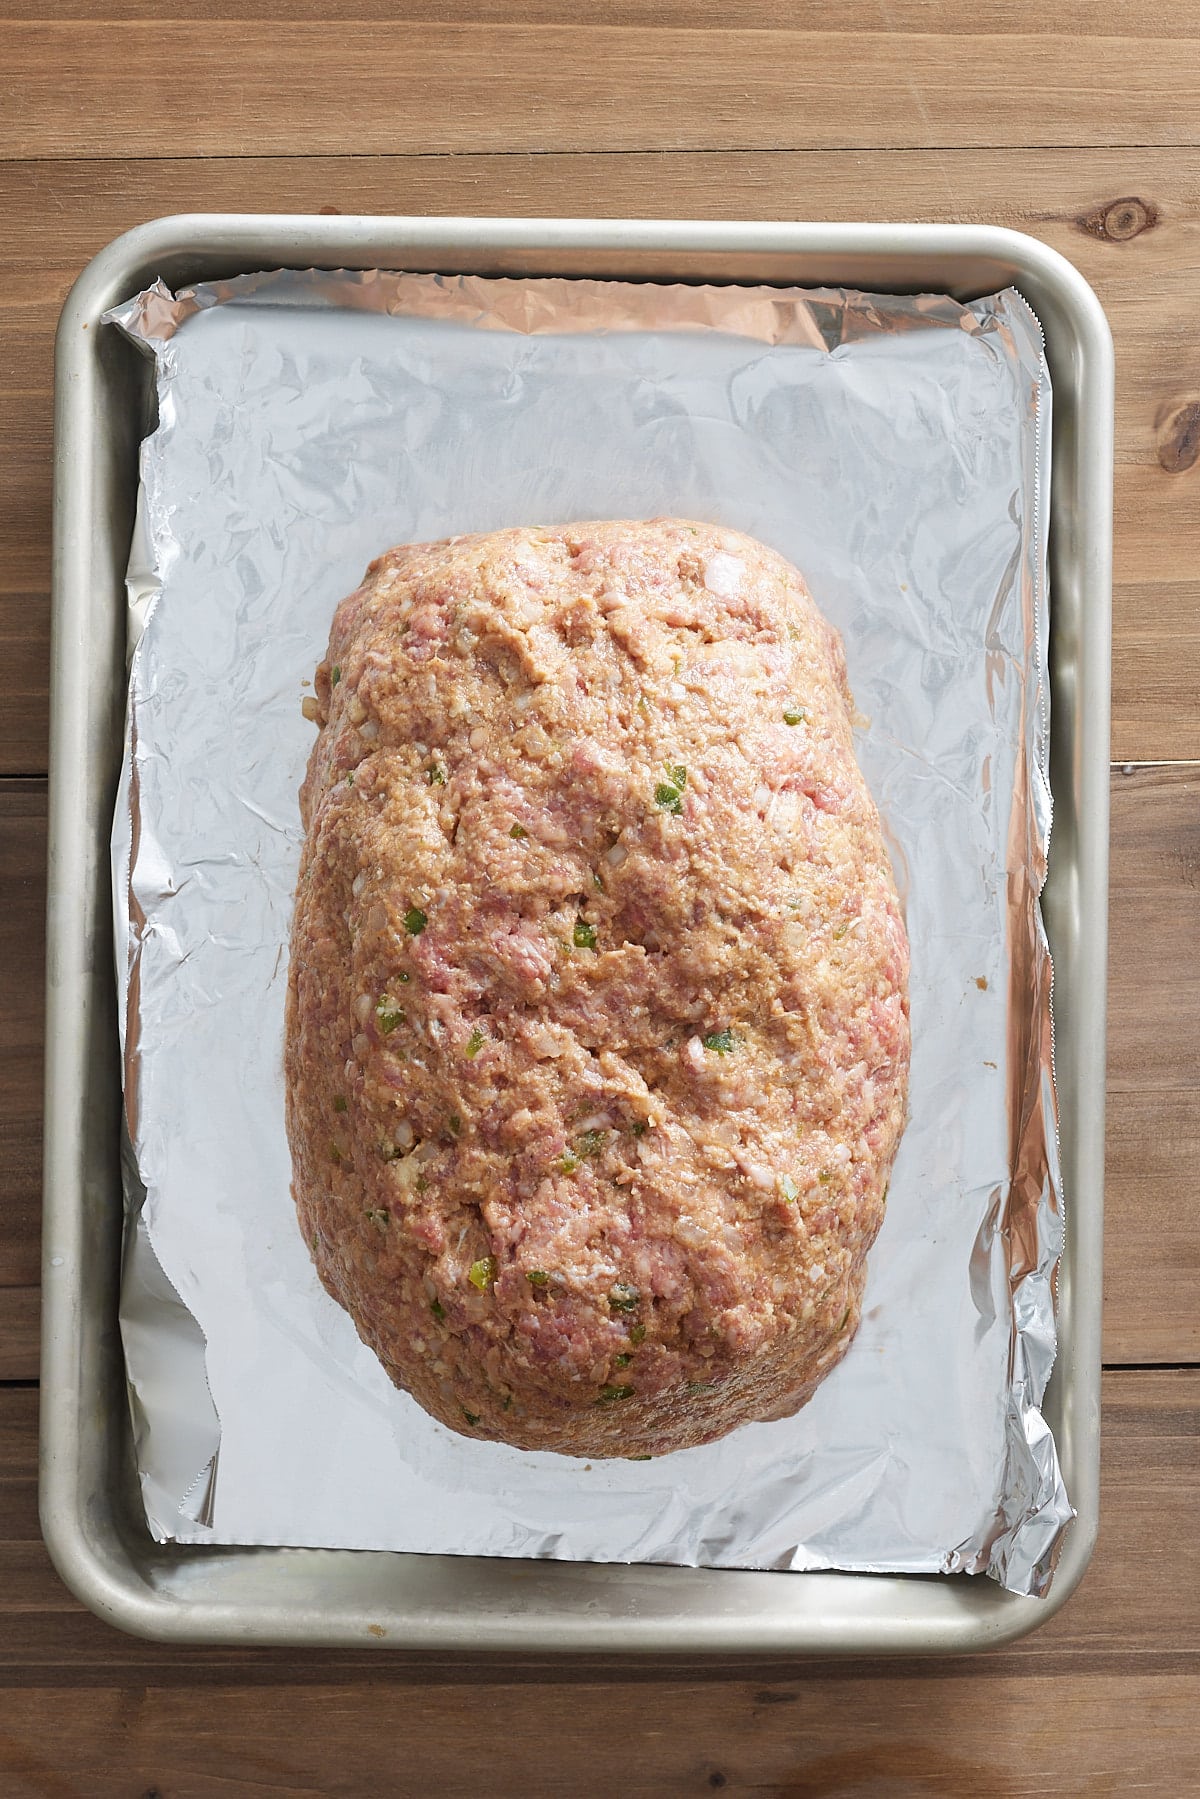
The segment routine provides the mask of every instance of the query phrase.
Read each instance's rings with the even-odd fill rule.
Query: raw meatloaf
[[[378,559],[338,610],[308,710],[320,727],[300,799],[307,833],[294,913],[286,1036],[287,1113],[298,1215],[321,1277],[393,1380],[439,1421],[464,1434],[579,1456],[655,1457],[800,1408],[850,1345],[905,1110],[909,1047],[906,937],[876,811],[855,760],[843,650],[792,566],[756,541],[709,525],[659,520],[512,530],[397,548]]]

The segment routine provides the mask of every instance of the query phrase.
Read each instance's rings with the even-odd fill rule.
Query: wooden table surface
[[[104,20],[82,0],[0,0],[0,871],[0,1115],[5,1171],[0,1260],[0,1796],[575,1795],[763,1794],[783,1798],[1200,1792],[1200,1563],[1198,1559],[1200,915],[1200,0],[995,0],[987,7],[948,0],[607,0],[374,0],[194,0],[118,0]],[[1032,232],[1071,258],[1098,290],[1115,332],[1118,365],[1112,907],[1102,1527],[1092,1570],[1065,1610],[1025,1643],[981,1659],[927,1663],[457,1665],[381,1654],[167,1649],[120,1636],[85,1612],[56,1579],[39,1539],[35,1487],[52,332],[58,308],[75,274],[113,236],[144,219],[188,209],[992,221]]]

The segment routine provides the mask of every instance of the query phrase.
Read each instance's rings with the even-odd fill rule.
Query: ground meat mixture
[[[301,797],[306,836],[293,924],[286,1036],[287,1114],[298,1216],[321,1278],[396,1383],[456,1432],[581,1457],[653,1457],[796,1411],[845,1352],[858,1326],[867,1252],[878,1230],[905,1110],[909,1047],[906,936],[876,811],[855,759],[843,649],[792,566],[756,541],[710,525],[660,519],[506,531],[390,550],[339,607],[307,710],[320,727]]]

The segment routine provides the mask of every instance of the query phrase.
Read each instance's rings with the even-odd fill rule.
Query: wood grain
[[[1118,358],[1116,549],[1113,750],[1119,761],[1200,757],[1200,468],[1179,459],[1179,422],[1200,392],[1200,337],[1193,328],[1194,295],[1200,280],[1200,151],[956,153],[618,156],[556,155],[271,158],[0,164],[0,217],[10,221],[10,244],[0,272],[0,630],[11,676],[0,688],[0,774],[44,771],[52,338],[58,308],[79,268],[107,241],[144,219],[177,210],[411,211],[666,216],[987,219],[1028,231],[1072,258],[1096,288],[1113,322]]]
[[[36,1320],[40,1254],[41,1094],[45,864],[45,783],[41,781],[6,781],[0,784],[0,969],[3,975],[3,1030],[0,1034],[0,1164],[4,1171],[4,1202],[0,1214],[0,1380],[29,1378],[37,1372]]]
[[[202,19],[13,21],[4,34],[9,104],[0,116],[0,157],[144,155],[148,121],[167,121],[174,155],[239,153],[306,154],[492,151],[963,147],[1010,144],[1017,111],[1013,97],[1036,84],[1035,143],[1058,147],[1196,143],[1195,83],[1200,38],[1160,40],[1126,29],[1116,8],[1107,35],[1090,35],[1083,65],[1078,38],[1048,31],[982,35],[942,30],[905,33],[902,52],[884,14],[875,30],[698,28],[612,24],[452,23],[383,19],[339,22],[335,57],[324,21],[222,21],[218,57],[211,25]]]
[[[1112,1046],[1109,1063],[1109,1092],[1194,1091],[1200,1066],[1200,767],[1180,766],[1138,770],[1113,776],[1110,992]]]
[[[1170,1090],[1112,1091],[1108,1097],[1106,1147],[1106,1201],[1103,1352],[1106,1362],[1147,1364],[1200,1361],[1200,1314],[1196,1302],[1200,1283],[1200,1230],[1196,1227],[1195,1171],[1200,1165],[1200,1095],[1194,1086]]]
[[[34,1382],[38,1379],[40,1363],[40,1286],[33,1284],[0,1286],[0,1382]]]
[[[1128,1794],[1174,1799],[1200,1788],[1192,1694],[1187,1681],[1099,1675],[1048,1681],[1032,1696],[1021,1677],[995,1679],[984,1694],[969,1680],[943,1679],[935,1687],[883,1673],[850,1679],[824,1671],[785,1691],[734,1680],[715,1688],[677,1681],[638,1691],[611,1683],[426,1687],[417,1700],[399,1688],[283,1687],[267,1692],[215,1685],[196,1696],[154,1685],[81,1692],[72,1687],[21,1691],[11,1696],[0,1756],[23,1784],[8,1791],[51,1798],[126,1799],[135,1794],[173,1799],[312,1799],[319,1794],[385,1794],[391,1799],[519,1794],[524,1799],[595,1799],[618,1792],[628,1799],[693,1799],[722,1790],[729,1799],[853,1799],[872,1794],[894,1799],[1021,1799],[1033,1793],[1111,1799]],[[1141,1732],[1128,1727],[1132,1715],[1154,1732],[1152,1761]]]
[[[129,226],[170,211],[352,211],[674,217],[990,220],[1028,231],[1068,255],[1097,289],[1113,326],[1118,358],[1113,747],[1120,763],[1200,757],[1200,0],[1136,8],[1099,0],[839,0],[367,0],[196,0],[184,9],[126,0],[104,21],[91,0],[0,1],[0,777],[45,773],[51,349],[57,307],[89,256]],[[35,1389],[0,1385],[0,1799],[201,1799],[378,1795],[761,1795],[776,1799],[986,1799],[1200,1793],[1200,1575],[1196,1547],[1200,1370],[1140,1368],[1105,1376],[1101,1544],[1080,1593],[1033,1638],[991,1657],[933,1663],[488,1663],[361,1653],[166,1649],[117,1635],[82,1609],[55,1576],[37,1533]],[[1199,1361],[1200,1219],[1192,1194],[1200,1139],[1200,846],[1195,769],[1179,766],[1113,774],[1113,892],[1105,1355],[1116,1363]],[[6,1180],[0,1223],[0,1382],[30,1382],[36,1373],[44,783],[0,778],[0,1129]]]
[[[1105,1355],[1113,1363],[1185,1362],[1200,1350],[1194,1287],[1200,1260],[1200,1216],[1193,1203],[1195,1152],[1200,1136],[1200,768],[1171,766],[1113,775],[1108,1187],[1107,1191]],[[38,1273],[38,1187],[40,1176],[40,1048],[44,831],[44,797],[40,782],[0,782],[0,966],[8,970],[9,1041],[0,1045],[0,1089],[9,1193],[0,1224],[0,1289],[27,1291],[0,1304],[0,1378],[29,1378],[35,1371],[32,1321]]]
[[[851,36],[865,30],[885,30],[899,45],[905,35],[950,30],[961,36],[1040,35],[1048,19],[1042,0],[996,0],[986,8],[958,5],[949,0],[841,0],[834,10],[823,0],[599,0],[588,8],[587,21],[593,27],[630,26],[700,30],[820,30]],[[581,10],[570,0],[448,0],[324,0],[242,0],[235,10],[228,0],[194,0],[187,8],[189,18],[226,21],[234,11],[240,21],[401,21],[407,25],[446,22],[450,13],[458,25],[575,25]],[[1052,13],[1055,34],[1072,38],[1112,35],[1115,25],[1130,29],[1110,0],[1061,0]],[[1137,40],[1200,38],[1199,0],[1173,0],[1173,4],[1146,7],[1136,23]],[[0,0],[0,19],[31,21],[94,20],[97,8],[86,0]],[[161,20],[165,10],[161,0],[123,0],[109,10],[124,20]],[[1015,123],[1020,124],[1022,111],[1014,107]]]
[[[1200,1355],[1200,1322],[1196,1302],[1200,1257],[1200,1218],[1194,1202],[1195,1170],[1200,1153],[1200,766],[1117,770],[1112,779],[1110,1017],[1107,1129],[1104,1355],[1111,1362],[1195,1361]]]
[[[0,695],[0,775],[44,775],[48,764],[49,650],[49,597],[45,590],[35,593],[0,591],[0,665],[5,673]],[[9,486],[0,467],[0,489]],[[0,522],[0,542],[9,534]]]

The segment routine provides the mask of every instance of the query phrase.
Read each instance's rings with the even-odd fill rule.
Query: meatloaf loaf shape
[[[843,646],[790,563],[755,540],[708,524],[665,519],[501,531],[391,549],[338,608],[308,710],[320,727],[300,799],[306,835],[295,905],[286,1027],[287,1118],[298,1216],[321,1278],[395,1383],[451,1430],[528,1449],[591,1457],[654,1457],[797,1411],[844,1354],[857,1329],[866,1268],[904,1120],[909,1053],[906,937],[878,815],[855,758]]]

